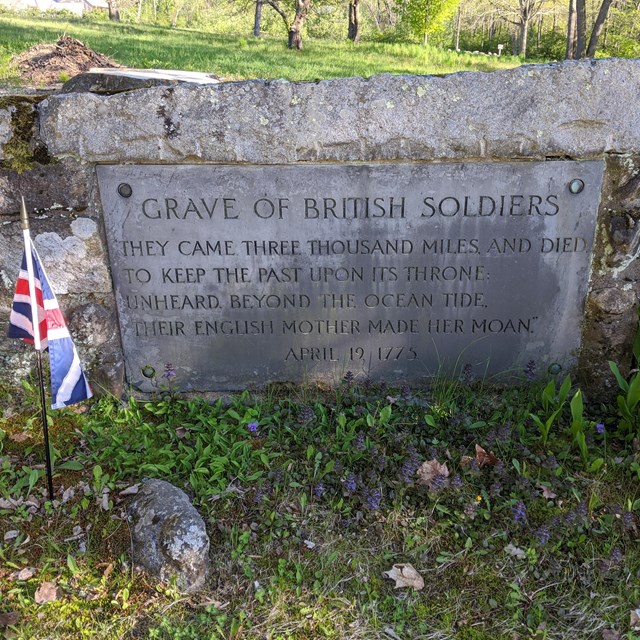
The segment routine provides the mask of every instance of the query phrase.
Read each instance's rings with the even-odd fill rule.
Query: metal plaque
[[[97,166],[97,170],[129,383],[146,391],[154,386],[141,373],[146,364],[154,367],[160,376],[166,363],[174,365],[181,388],[197,390],[236,389],[272,381],[337,381],[348,371],[377,380],[417,382],[440,373],[459,375],[462,370],[483,376],[521,372],[532,359],[539,371],[554,363],[570,367],[578,348],[603,171],[601,160],[454,164],[308,164],[277,166]]]

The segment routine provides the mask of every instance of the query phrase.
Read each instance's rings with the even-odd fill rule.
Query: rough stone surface
[[[640,213],[640,155],[608,155],[601,202],[600,221],[594,253],[590,287],[591,291],[587,301],[580,366],[584,385],[598,394],[612,394],[617,388],[617,384],[606,363],[607,359],[616,361],[625,375],[632,365],[631,346],[638,327],[638,306],[640,302]]]
[[[11,125],[12,117],[12,108],[0,109],[0,160],[4,159],[4,146],[11,138],[13,134],[13,130]]]
[[[107,260],[102,207],[95,176],[95,163],[237,163],[360,162],[494,161],[561,159],[605,159],[606,165],[584,325],[580,365],[584,382],[599,390],[616,388],[605,362],[611,358],[628,371],[640,297],[640,110],[632,108],[640,99],[640,60],[611,59],[532,66],[492,73],[463,73],[440,77],[377,76],[369,80],[354,78],[307,83],[253,81],[205,86],[154,87],[110,96],[78,93],[53,95],[38,103],[36,123],[31,117],[41,96],[9,95],[3,89],[0,110],[0,206],[0,334],[5,332],[22,246],[18,218],[20,194],[25,196],[32,215],[33,238],[37,238],[91,382],[119,394],[123,388],[122,355]],[[0,341],[0,368],[4,381],[16,381],[33,367],[33,351],[18,341]],[[57,260],[75,261],[75,274],[66,273]],[[97,323],[97,335],[84,328],[86,319]],[[23,121],[20,135],[14,136],[17,120]]]
[[[123,385],[122,356],[110,276],[99,220],[84,215],[78,216],[72,208],[86,211],[88,200],[73,190],[78,177],[69,177],[70,195],[61,202],[52,199],[61,192],[61,187],[52,190],[53,197],[46,201],[45,190],[51,175],[45,166],[30,172],[32,179],[13,180],[10,171],[0,172],[0,211],[9,215],[0,215],[0,332],[5,335],[23,249],[23,239],[18,217],[16,193],[10,190],[10,185],[19,182],[26,188],[23,192],[28,202],[40,205],[36,213],[31,213],[31,236],[37,248],[77,346],[84,366],[91,371],[91,383],[95,391],[107,390],[111,392],[122,391]],[[17,383],[35,366],[33,349],[16,340],[4,340],[0,352],[0,366],[6,382]],[[61,179],[60,172],[53,172],[57,179]]]
[[[209,540],[202,518],[191,504],[186,494],[169,483],[162,480],[153,479],[144,481],[140,490],[130,505],[129,512],[132,522],[133,547],[134,561],[142,566],[150,573],[164,582],[169,582],[175,579],[177,588],[185,592],[193,592],[203,588],[207,577],[209,566]]]
[[[73,160],[66,160],[53,164],[42,164],[34,163],[30,169],[20,172],[0,167],[0,218],[7,221],[14,220],[19,224],[20,197],[24,196],[29,213],[37,212],[41,216],[55,216],[56,214],[73,212],[79,214],[85,212],[92,201],[93,168]],[[35,229],[39,221],[32,218],[32,225]]]
[[[173,86],[183,82],[199,84],[215,84],[220,81],[213,75],[199,72],[192,72],[150,69],[131,69],[125,68],[107,69],[92,69],[88,72],[75,76],[65,83],[62,88],[63,93],[81,92],[104,93],[116,93],[157,86]]]
[[[179,162],[183,161],[246,162],[271,164],[318,160],[355,161],[422,159],[579,157],[588,159],[612,151],[620,153],[640,148],[640,110],[627,108],[640,101],[640,60],[611,59],[524,67],[491,73],[458,73],[443,77],[379,75],[368,80],[354,78],[305,83],[252,81],[204,87],[182,85],[175,88],[157,88],[107,97],[90,94],[53,96],[41,104],[41,134],[51,154],[82,158],[87,161]],[[104,118],[104,125],[96,130],[95,117]]]

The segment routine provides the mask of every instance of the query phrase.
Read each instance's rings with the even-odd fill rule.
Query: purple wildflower
[[[496,481],[489,487],[490,495],[493,497],[499,496],[502,492],[503,488],[502,484],[498,481]]]
[[[535,535],[541,545],[546,545],[549,541],[551,537],[551,534],[548,526],[544,525],[539,527]]]
[[[452,479],[450,483],[450,486],[455,489],[461,489],[463,485],[463,482],[461,477],[460,474],[456,474]]]
[[[535,379],[537,367],[535,361],[533,360],[529,360],[525,367],[524,372],[527,379],[531,381]]]
[[[383,451],[375,458],[375,464],[380,471],[384,470],[387,464],[387,459]]]
[[[636,528],[634,517],[634,514],[631,512],[625,512],[622,517],[622,521],[624,529],[628,531],[633,530]]]
[[[326,493],[326,489],[324,483],[320,480],[315,486],[313,490],[315,497],[320,498]]]
[[[365,451],[366,447],[365,440],[365,436],[364,432],[360,431],[357,432],[354,442],[354,446],[356,450],[361,451]]]
[[[257,431],[258,427],[258,422],[250,422],[252,423],[248,423],[247,428],[248,428],[250,432],[254,433]]]
[[[447,477],[442,474],[436,474],[432,479],[429,485],[429,489],[433,492],[437,493],[445,487],[447,483]]]
[[[526,506],[522,499],[520,500],[512,506],[513,519],[516,524],[522,526],[526,523],[527,517],[527,511]]]
[[[467,363],[462,369],[460,377],[460,382],[465,385],[470,385],[473,381],[473,373],[471,364]]]
[[[512,430],[512,426],[510,422],[507,422],[499,428],[498,433],[498,439],[503,440],[507,440],[511,435]]]
[[[365,500],[366,504],[370,509],[375,510],[379,509],[382,496],[379,489],[375,488],[365,492]]]
[[[352,384],[354,380],[354,376],[353,372],[349,370],[350,371],[347,371],[343,379],[343,380],[347,385],[351,385]]]
[[[164,369],[165,367],[165,371],[162,377],[169,379],[176,376],[176,375],[173,364],[169,363],[166,363]]]
[[[409,447],[408,449],[409,457],[404,461],[400,470],[400,476],[403,481],[408,483],[413,481],[417,470],[420,465],[420,457],[419,455],[414,447]]]
[[[617,564],[621,563],[623,559],[623,555],[622,552],[618,546],[615,546],[612,550],[610,556],[610,562],[613,564]]]
[[[256,493],[254,500],[255,503],[260,503],[265,496],[269,496],[272,490],[272,485],[270,481],[266,481],[263,485],[259,487]]]
[[[345,479],[343,483],[344,490],[348,493],[352,493],[356,491],[357,487],[356,478],[354,473],[349,473]]]
[[[595,428],[597,433],[602,436],[605,432],[605,427],[603,423],[598,423]]]
[[[302,406],[299,411],[298,418],[300,423],[305,424],[315,419],[316,416],[314,411],[311,407],[307,406]]]
[[[472,520],[476,517],[479,506],[479,502],[469,502],[464,509],[464,514]]]

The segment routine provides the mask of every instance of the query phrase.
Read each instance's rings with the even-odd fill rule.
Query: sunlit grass
[[[25,15],[0,13],[0,79],[6,81],[11,75],[8,65],[10,57],[38,43],[54,43],[62,33],[77,38],[96,51],[110,56],[117,62],[130,67],[177,69],[207,72],[231,79],[266,78],[282,78],[293,81],[355,76],[368,77],[381,73],[404,74],[440,74],[467,70],[488,71],[520,65],[519,58],[463,54],[412,44],[365,42],[355,45],[347,41],[341,42],[305,39],[305,50],[298,52],[287,49],[285,37],[260,37],[213,34],[200,31],[103,22],[93,22],[49,16],[40,18]]]

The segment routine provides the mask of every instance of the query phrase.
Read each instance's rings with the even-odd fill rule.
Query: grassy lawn
[[[355,45],[351,43],[308,39],[302,53],[286,49],[286,38],[228,36],[197,31],[103,22],[93,22],[55,17],[37,18],[20,14],[0,13],[0,82],[16,77],[8,65],[10,57],[37,43],[53,43],[64,33],[80,40],[95,51],[111,56],[116,61],[130,67],[176,69],[208,72],[230,79],[265,78],[282,78],[295,81],[354,76],[368,77],[380,73],[407,74],[439,74],[460,71],[489,71],[517,66],[522,62],[517,58],[462,54],[424,46],[365,42]]]
[[[466,379],[441,381],[424,390],[394,389],[348,378],[332,390],[299,387],[268,389],[258,396],[247,392],[211,402],[175,398],[167,387],[151,402],[100,398],[83,413],[66,410],[55,412],[52,430],[56,456],[56,503],[46,502],[43,455],[35,392],[4,394],[4,403],[16,412],[0,421],[0,620],[10,638],[326,638],[593,639],[638,638],[634,613],[640,602],[638,529],[640,501],[637,404],[628,422],[615,408],[583,403],[581,393],[563,376],[532,384],[523,376],[519,388],[497,389]],[[131,565],[127,497],[119,492],[145,477],[164,477],[187,491],[206,521],[212,545],[212,574],[205,591],[187,598],[141,574]],[[424,577],[425,589],[398,588],[382,574],[394,565],[409,563]],[[48,583],[53,601],[38,605],[44,583]],[[639,382],[621,396],[640,395]]]

